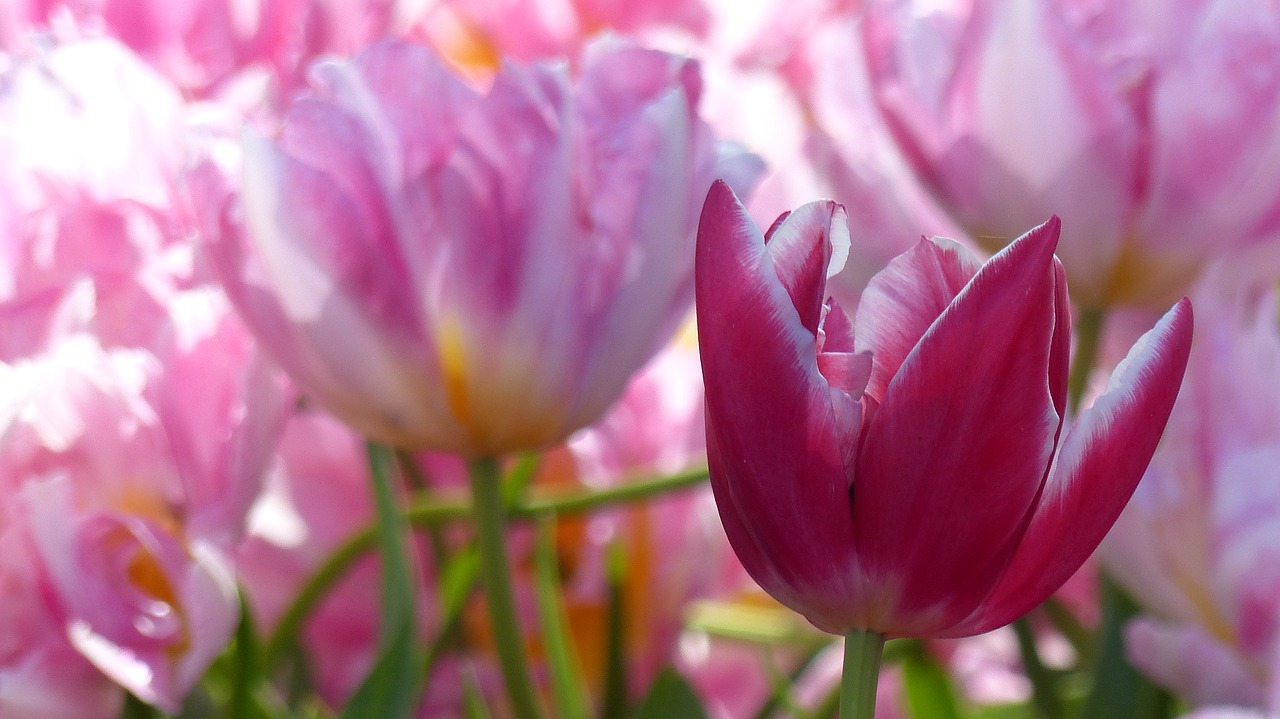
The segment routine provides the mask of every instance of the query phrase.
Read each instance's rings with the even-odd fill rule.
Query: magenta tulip
[[[947,240],[923,240],[871,280],[852,321],[826,293],[826,278],[849,248],[844,208],[832,202],[813,202],[783,217],[763,236],[726,185],[716,184],[704,205],[697,246],[696,288],[700,347],[705,378],[710,474],[725,531],[747,570],[766,591],[825,631],[843,634],[867,630],[887,637],[957,637],[984,632],[1017,618],[1052,593],[1084,562],[1116,519],[1149,462],[1178,391],[1190,346],[1192,315],[1188,301],[1180,301],[1137,343],[1094,405],[1064,428],[1071,318],[1063,270],[1053,254],[1060,230],[1056,218],[1022,236],[985,264]]]

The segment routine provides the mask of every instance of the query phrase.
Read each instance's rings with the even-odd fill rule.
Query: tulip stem
[[[518,719],[538,719],[541,715],[524,651],[523,634],[518,620],[506,544],[506,509],[500,482],[501,475],[497,461],[491,458],[482,458],[469,461],[470,482],[472,491],[476,539],[481,558],[481,571],[497,654],[514,715]]]
[[[844,661],[841,686],[840,719],[874,719],[879,672],[885,641],[884,636],[873,631],[854,631],[845,636]]]
[[[355,533],[333,551],[315,571],[299,591],[277,625],[263,652],[265,666],[270,670],[278,668],[310,613],[356,561],[376,544],[375,527],[368,527]],[[517,501],[510,506],[508,514],[513,519],[529,520],[550,514],[569,516],[614,505],[648,500],[652,497],[705,484],[708,476],[706,468],[701,468],[665,477],[643,479],[602,490],[575,491]],[[474,516],[472,504],[464,499],[451,500],[433,497],[415,502],[405,511],[405,519],[416,528],[429,528]]]
[[[1023,617],[1012,623],[1017,640],[1024,672],[1032,688],[1032,702],[1037,707],[1039,715],[1047,719],[1059,719],[1062,715],[1061,701],[1058,696],[1054,678],[1051,671],[1045,666],[1039,654],[1034,631],[1027,617]]]

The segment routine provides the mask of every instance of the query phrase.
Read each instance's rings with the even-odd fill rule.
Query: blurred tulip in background
[[[486,95],[476,94],[425,48],[388,42],[371,48],[354,61],[318,65],[315,92],[294,103],[277,138],[245,136],[244,186],[235,200],[223,201],[221,179],[209,164],[192,179],[216,261],[229,295],[263,344],[305,391],[370,438],[403,447],[485,456],[545,446],[596,420],[621,392],[628,378],[667,340],[692,298],[692,236],[699,197],[714,177],[729,176],[746,189],[756,171],[754,158],[716,144],[696,113],[699,84],[694,63],[638,48],[600,46],[572,84],[562,68],[505,66]]]
[[[1280,49],[1280,7],[1266,0],[1208,0],[1150,6],[1141,2],[1083,3],[1069,0],[996,2],[869,1],[861,26],[873,91],[897,142],[922,181],[976,242],[994,251],[1052,212],[1065,220],[1060,252],[1076,300],[1089,307],[1123,304],[1162,305],[1183,294],[1202,263],[1219,253],[1258,243],[1275,243],[1280,227],[1280,66],[1273,60]]]

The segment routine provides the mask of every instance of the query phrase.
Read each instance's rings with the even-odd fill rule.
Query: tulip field
[[[1280,716],[1280,1],[1248,0],[0,0],[0,719],[1275,719]]]

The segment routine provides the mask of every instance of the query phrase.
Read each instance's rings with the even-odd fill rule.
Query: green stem
[[[331,553],[298,593],[278,624],[263,652],[263,664],[269,670],[277,669],[306,619],[335,583],[344,575],[351,565],[376,544],[375,528],[369,527],[357,532]],[[639,480],[602,490],[566,492],[516,503],[508,510],[511,519],[528,520],[551,514],[564,516],[583,513],[602,507],[641,501],[654,496],[697,486],[707,482],[707,469],[696,469],[669,476]],[[406,520],[416,528],[431,527],[468,518],[473,515],[472,503],[464,500],[433,500],[417,502],[406,511]]]
[[[874,719],[879,672],[885,641],[883,635],[870,631],[854,631],[845,636],[844,663],[841,684],[840,719]]]
[[[1054,678],[1041,659],[1037,648],[1033,629],[1026,616],[1014,621],[1013,625],[1025,674],[1032,687],[1032,700],[1040,715],[1048,719],[1059,719],[1062,715],[1061,701],[1058,696]]]
[[[273,632],[263,652],[263,663],[267,670],[271,671],[279,667],[286,654],[295,641],[303,623],[328,592],[345,574],[355,561],[376,545],[376,530],[371,527],[361,531],[347,540],[328,556],[325,561],[309,579],[295,597]]]
[[[1070,369],[1068,387],[1069,407],[1072,413],[1077,412],[1087,386],[1089,376],[1097,360],[1104,321],[1104,310],[1093,308],[1084,308],[1080,313],[1076,321],[1074,332],[1076,343],[1075,355]]]
[[[1085,669],[1093,669],[1096,655],[1096,644],[1093,632],[1082,624],[1079,618],[1057,596],[1051,596],[1041,606],[1054,628],[1069,641],[1077,655],[1077,667]]]
[[[535,719],[542,716],[524,652],[523,637],[517,614],[506,545],[506,515],[497,460],[483,457],[469,462],[477,546],[480,552],[482,577],[497,654],[514,715],[519,719]]]

